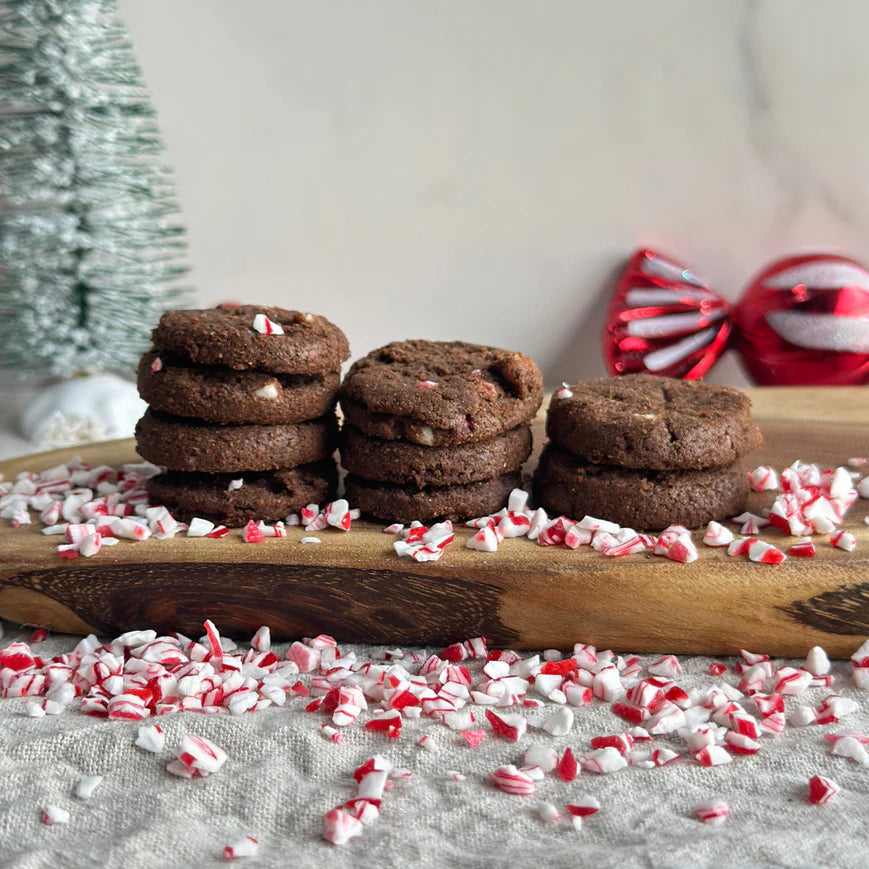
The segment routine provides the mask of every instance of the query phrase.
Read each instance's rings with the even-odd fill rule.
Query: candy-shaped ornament
[[[609,372],[614,375],[642,372],[693,380],[704,376],[729,345],[736,349],[749,376],[760,385],[857,385],[869,382],[869,271],[857,262],[836,255],[816,254],[782,258],[765,267],[753,280],[733,309],[702,278],[679,262],[647,248],[634,252],[618,283],[603,336],[604,354]]]

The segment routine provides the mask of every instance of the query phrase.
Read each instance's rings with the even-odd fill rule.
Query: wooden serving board
[[[733,654],[740,646],[781,656],[799,656],[818,643],[832,656],[848,657],[869,634],[869,528],[864,523],[869,501],[857,500],[845,524],[859,541],[854,553],[834,549],[819,535],[817,558],[790,559],[781,566],[758,565],[699,545],[700,559],[686,566],[646,554],[610,559],[590,550],[538,546],[523,538],[505,541],[497,553],[474,552],[463,547],[469,532],[463,529],[438,563],[420,563],[396,557],[381,525],[355,521],[351,532],[322,531],[320,545],[300,545],[303,530],[292,527],[287,538],[244,545],[237,530],[222,540],[178,538],[164,541],[124,542],[89,559],[60,560],[54,547],[59,538],[42,536],[39,526],[0,529],[0,617],[57,631],[111,634],[145,626],[200,636],[203,619],[210,618],[228,635],[247,636],[266,623],[275,638],[286,639],[328,633],[343,641],[440,645],[482,634],[497,648],[570,648],[575,641],[632,652]],[[869,392],[859,388],[769,388],[752,390],[756,418],[766,441],[750,462],[781,468],[798,458],[830,467],[869,453]],[[6,480],[23,470],[43,470],[77,455],[96,466],[136,460],[133,440],[123,440],[56,451],[0,463]],[[773,529],[764,537],[785,546],[790,540]],[[534,424],[537,451],[543,440],[542,417]],[[758,494],[754,507],[772,499]]]

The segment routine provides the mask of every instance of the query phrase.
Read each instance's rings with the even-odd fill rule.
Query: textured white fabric
[[[603,777],[582,772],[570,785],[548,775],[533,797],[508,796],[486,783],[490,772],[506,763],[521,765],[523,749],[535,742],[585,751],[592,736],[624,731],[626,725],[600,700],[576,711],[574,731],[559,739],[532,728],[518,745],[492,735],[474,751],[462,737],[430,718],[407,722],[398,741],[362,729],[361,721],[347,729],[344,744],[330,743],[319,730],[326,716],[304,712],[305,699],[290,698],[286,707],[238,716],[185,713],[162,717],[167,749],[158,756],[134,747],[138,724],[86,717],[75,710],[35,720],[24,715],[22,699],[0,699],[0,867],[182,867],[219,865],[223,846],[249,834],[261,841],[260,856],[238,863],[257,867],[474,867],[497,866],[690,867],[869,867],[869,768],[830,754],[824,731],[869,731],[869,694],[853,687],[849,662],[834,662],[835,692],[857,700],[861,709],[837,725],[788,728],[781,737],[762,736],[762,752],[714,769],[683,759],[654,770],[630,768]],[[354,795],[353,769],[375,752],[414,773],[386,793],[380,819],[342,848],[321,840],[323,813]],[[165,772],[184,731],[204,735],[225,749],[229,758],[221,771],[205,780],[185,781]],[[567,822],[547,826],[533,811],[540,800],[561,805],[582,795],[597,796],[602,810],[575,833]],[[705,826],[692,816],[695,805],[717,795],[728,802],[732,816],[722,828]],[[816,773],[830,777],[843,788],[830,804],[816,807],[807,802],[807,780]],[[737,676],[709,677],[707,658],[683,658],[683,688]],[[89,773],[106,777],[89,802],[72,796],[76,782]],[[44,657],[72,649],[78,638],[55,636],[33,649]],[[69,825],[43,826],[40,810],[50,803],[71,812]],[[817,704],[831,690],[818,688],[786,701],[788,710],[803,703]],[[7,624],[3,644],[30,634]],[[549,708],[524,710],[531,723],[545,718]],[[437,749],[429,752],[416,744],[420,735],[429,734]],[[655,742],[684,752],[683,741],[675,737]],[[372,655],[371,647],[352,646],[361,659]],[[453,782],[447,771],[465,772],[467,781]]]

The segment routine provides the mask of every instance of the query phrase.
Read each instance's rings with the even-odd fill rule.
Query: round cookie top
[[[462,342],[437,342],[422,340],[408,340],[387,344],[354,363],[343,382],[340,397],[343,412],[349,421],[368,435],[389,439],[402,438],[426,446],[442,446],[486,439],[510,430],[532,418],[540,406],[543,392],[542,375],[533,360],[521,353]]]
[[[658,469],[703,469],[726,465],[756,448],[762,442],[761,434],[752,421],[750,399],[735,388],[696,381],[686,381],[644,374],[582,381],[559,390],[552,397],[547,417],[547,433],[553,441],[572,453],[590,462],[633,468]]]
[[[343,332],[326,318],[313,314],[272,307],[241,305],[205,309],[173,310],[165,312],[151,334],[156,350],[177,353],[197,363],[212,365],[223,365],[237,370],[256,369],[277,373],[298,374],[312,373],[339,369],[342,361],[349,357],[349,345]],[[275,324],[281,331],[273,330]]]

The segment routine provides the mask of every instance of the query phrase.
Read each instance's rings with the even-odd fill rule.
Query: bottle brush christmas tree
[[[126,29],[116,18],[115,0],[0,0],[0,366],[24,374],[68,377],[99,372],[132,372],[161,311],[187,303],[187,293],[178,282],[186,272],[184,231],[176,219],[179,211],[171,174],[159,159],[164,148]]]

